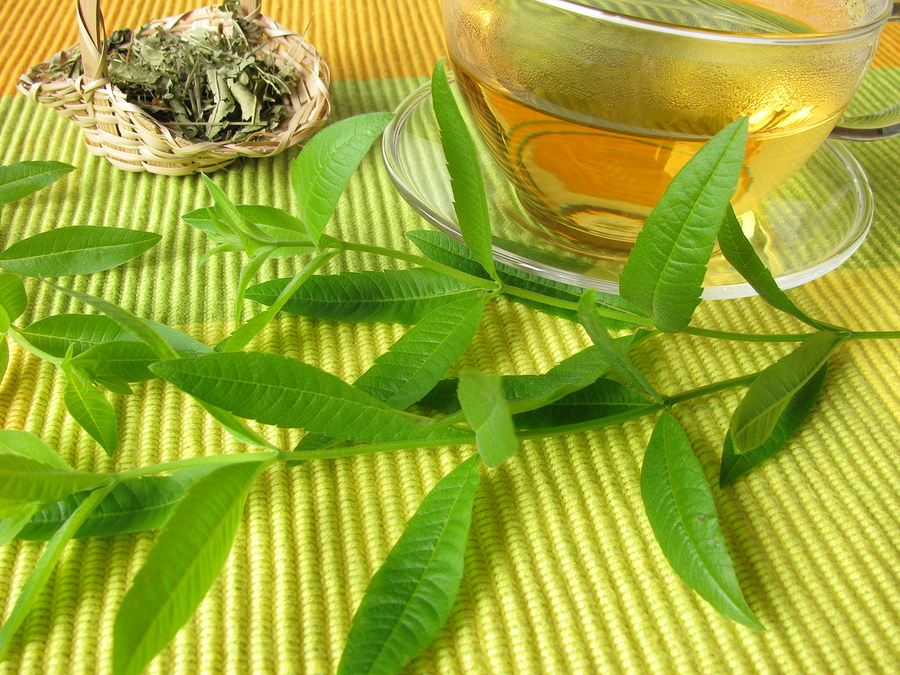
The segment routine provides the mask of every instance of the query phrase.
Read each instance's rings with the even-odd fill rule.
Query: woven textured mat
[[[838,354],[810,420],[780,456],[716,495],[729,547],[749,603],[768,630],[758,634],[722,618],[675,577],[654,540],[640,499],[639,464],[654,420],[641,420],[599,431],[523,445],[516,457],[482,476],[460,594],[447,625],[405,672],[425,675],[751,673],[900,673],[900,352],[894,342],[853,343]],[[427,491],[473,448],[446,448],[373,455],[269,470],[254,487],[228,564],[195,616],[147,671],[161,675],[333,673],[364,588]],[[27,159],[57,159],[78,167],[55,185],[0,210],[0,244],[63,225],[107,225],[160,232],[164,239],[140,259],[105,273],[61,280],[61,284],[98,295],[213,345],[235,328],[229,311],[241,260],[237,254],[216,256],[198,271],[194,261],[210,245],[179,216],[209,202],[199,176],[177,178],[121,172],[86,152],[75,127],[19,96],[0,96],[0,164]],[[120,422],[121,445],[113,461],[66,415],[62,402],[63,378],[54,368],[14,348],[0,392],[2,426],[36,433],[79,470],[105,471],[180,458],[244,450],[186,397],[157,380],[137,384],[135,397],[112,396]],[[0,674],[47,675],[109,673],[113,625],[117,606],[154,540],[153,532],[72,542],[26,622]],[[878,205],[873,232],[849,264],[791,293],[797,303],[817,316],[861,330],[900,329],[900,249],[896,187],[900,142],[853,147],[871,177]],[[540,373],[590,343],[580,326],[502,300],[489,304],[475,340],[457,365],[504,374]],[[268,326],[250,348],[302,359],[352,382],[403,333],[405,327],[389,324],[346,324],[283,316]],[[683,336],[645,341],[636,357],[661,392],[672,393],[763,367],[789,349],[782,345],[738,345]],[[395,192],[376,152],[355,175],[332,224],[339,237],[410,250],[403,232],[428,227]],[[398,70],[334,82],[335,117],[391,108],[420,82],[421,63],[431,64],[440,42],[409,29],[415,57],[398,57]],[[291,210],[290,153],[242,163],[215,174],[215,180],[236,202],[268,204]],[[713,481],[725,429],[739,393],[724,392],[674,409]],[[704,303],[694,323],[719,330],[775,332],[798,328],[756,299]],[[42,550],[38,542],[14,542],[0,550],[0,613],[5,617]],[[28,284],[31,306],[19,325],[55,313],[85,311],[83,306],[34,282]],[[385,3],[371,11],[381,18],[431,12],[437,3]],[[383,259],[360,255],[335,258],[327,271],[381,269]],[[282,258],[264,266],[258,280],[292,275],[301,262]],[[359,44],[324,31],[348,55],[344,73],[360,67]],[[294,432],[260,428],[275,443],[289,448]],[[147,2],[147,18],[171,11],[174,3]],[[303,21],[287,19],[273,2],[265,10],[294,29]],[[322,2],[324,26],[341,25]],[[370,26],[381,37],[393,21]]]

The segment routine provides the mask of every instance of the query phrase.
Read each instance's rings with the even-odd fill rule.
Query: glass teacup
[[[732,201],[737,214],[749,213],[797,171],[832,133],[844,138],[874,138],[900,133],[899,126],[881,122],[869,128],[835,128],[854,95],[874,55],[883,25],[893,16],[890,0],[747,0],[746,4],[723,0],[580,0],[444,0],[445,30],[452,69],[490,151],[515,186],[520,200],[547,237],[595,254],[627,255],[646,218],[676,173],[710,137],[739,117],[749,117],[750,131],[743,172]]]

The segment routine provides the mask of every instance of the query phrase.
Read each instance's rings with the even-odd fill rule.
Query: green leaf
[[[22,198],[39,190],[51,184],[67,173],[73,171],[75,167],[60,162],[50,161],[23,161],[0,167],[0,205],[7,204]]]
[[[374,576],[354,617],[338,670],[338,675],[395,675],[409,659],[429,644],[449,616],[462,579],[465,548],[471,521],[474,497],[479,481],[478,455],[466,460],[439,482],[425,498],[382,566]]]
[[[232,352],[212,354],[195,358],[160,362],[152,366],[151,370],[189,394],[242,417],[285,428],[302,428],[340,438],[374,442],[440,438],[446,434],[443,430],[425,427],[431,420],[397,411],[332,375],[300,361],[273,354]]]
[[[735,453],[731,434],[726,435],[723,450],[720,473],[720,486],[727,486],[778,452],[802,425],[812,409],[816,398],[822,389],[827,373],[827,365],[820,368],[791,398],[775,425],[769,438],[756,448],[739,455]]]
[[[68,226],[42,232],[14,243],[0,253],[0,267],[10,272],[30,277],[46,278],[91,273],[106,270],[124,263],[140,255],[156,244],[161,238],[159,234],[120,228],[84,226]]]
[[[546,429],[606,418],[632,414],[647,414],[659,410],[661,406],[657,404],[650,404],[644,396],[628,386],[614,380],[601,378],[595,382],[554,401],[528,411],[514,414],[513,419],[516,429]]]
[[[475,439],[479,454],[486,465],[496,467],[515,453],[518,447],[518,443],[509,409],[503,396],[501,377],[485,374],[475,370],[465,370],[460,373],[458,395],[465,417],[475,432]]]
[[[123,599],[114,626],[113,674],[118,675],[139,675],[159,651],[163,649],[189,619],[224,566],[239,525],[246,497],[254,481],[269,462],[247,462],[223,466],[208,474],[195,483],[177,506],[152,548],[143,567],[136,575],[132,586]]]
[[[218,231],[222,233],[228,241],[234,241],[233,237],[237,237],[244,247],[245,251],[249,256],[253,256],[258,248],[270,239],[263,231],[242,214],[224,192],[209,178],[205,174],[201,174],[204,183],[210,195],[213,199],[214,205],[209,212],[215,222]]]
[[[763,444],[771,435],[779,419],[795,393],[820,370],[834,350],[851,337],[826,331],[813,334],[802,342],[797,348],[762,371],[747,391],[732,416],[730,430],[736,454],[743,454]]]
[[[370,113],[344,119],[328,126],[315,134],[308,142],[292,164],[291,177],[293,188],[296,195],[300,217],[312,242],[319,248],[322,234],[334,211],[339,198],[350,178],[372,145],[393,117],[393,113]]]
[[[237,351],[243,348],[270,322],[297,291],[329,260],[340,252],[335,250],[321,253],[308,262],[304,267],[284,288],[281,293],[272,303],[268,309],[257,314],[236,330],[220,346],[220,351]]]
[[[34,570],[26,582],[11,612],[0,630],[0,659],[3,658],[12,638],[25,619],[47,582],[66,545],[84,521],[114,486],[111,483],[91,493],[64,525],[48,542]]]
[[[653,316],[656,327],[665,332],[679,332],[689,324],[694,310],[700,301],[703,280],[715,240],[742,168],[747,134],[747,118],[741,118],[718,133],[679,171],[646,221],[619,279],[621,295]]]
[[[24,455],[8,453],[0,453],[0,495],[9,502],[28,503],[34,502],[43,503],[52,503],[70,494],[83,490],[93,489],[112,482],[112,476],[74,471],[70,468],[47,464]]]
[[[126,382],[137,382],[151,379],[155,377],[148,366],[160,359],[147,343],[134,340],[129,341],[115,341],[98,344],[71,359],[70,364],[89,373],[94,380],[114,379]]]
[[[539,408],[590,385],[610,370],[604,351],[596,346],[591,346],[565,359],[543,375],[504,376],[502,380],[503,394],[513,413]],[[422,406],[448,415],[460,410],[457,395],[457,379],[442,380],[417,403]],[[637,331],[631,335],[616,338],[616,342],[624,349],[628,349],[644,339],[649,334],[645,331]]]
[[[604,352],[604,356],[611,369],[622,378],[624,382],[658,403],[662,403],[663,399],[643,374],[631,362],[609,333],[602,318],[597,311],[595,302],[593,289],[587,289],[579,302],[579,317],[583,326],[595,344]]]
[[[778,285],[771,273],[762,262],[751,243],[744,234],[733,209],[728,206],[718,237],[720,248],[724,256],[735,269],[757,292],[767,303],[784,312],[817,329],[824,329],[823,324],[802,312]]]
[[[406,235],[422,253],[432,260],[480,278],[490,278],[467,247],[440,231],[411,231]],[[501,263],[494,263],[501,282],[508,286],[540,294],[552,299],[575,303],[579,301],[584,289],[534,275]],[[597,306],[634,316],[633,322],[605,319],[609,328],[633,328],[635,324],[648,323],[648,318],[644,313],[619,295],[596,293]],[[504,295],[511,300],[551,315],[578,322],[578,312],[574,310],[507,293]]]
[[[69,377],[64,392],[64,404],[68,412],[75,420],[94,440],[98,442],[109,456],[113,455],[118,442],[118,426],[117,417],[114,409],[101,391],[92,385],[81,386]]]
[[[451,181],[456,217],[464,240],[476,259],[492,278],[498,279],[494,263],[489,214],[483,180],[474,145],[447,80],[443,58],[433,70],[431,86],[433,109],[440,131],[441,141]]]
[[[647,515],[659,545],[678,576],[726,617],[756,630],[764,629],[745,601],[719,525],[715,502],[701,466],[691,450],[687,435],[675,419],[669,413],[663,413],[654,429],[644,459],[641,474],[641,492]]]
[[[22,538],[21,533],[28,525],[31,519],[41,508],[41,504],[37,503],[24,504],[18,513],[9,516],[0,521],[0,549],[15,538]]]
[[[253,256],[242,266],[240,277],[236,291],[235,308],[235,321],[240,322],[243,311],[243,306],[245,291],[250,282],[257,273],[261,267],[269,258],[275,247],[271,246],[262,246],[256,250]]]
[[[377,358],[372,367],[356,380],[354,386],[394,408],[403,410],[416,402],[430,390],[463,353],[475,335],[481,319],[485,298],[472,296],[456,300],[434,310],[413,327],[383,354]]]
[[[115,321],[138,338],[148,344],[161,359],[169,359],[178,358],[178,353],[166,340],[157,329],[158,324],[154,324],[133,314],[129,311],[105,300],[76,290],[63,288],[53,284],[48,284],[57,291],[88,304]]]
[[[152,476],[129,479],[117,484],[90,515],[74,535],[74,538],[96,537],[158,529],[164,525],[191,485],[218,467],[214,466],[184,468],[168,476]],[[18,538],[28,540],[48,540],[71,516],[90,493],[80,492],[66,497],[35,514],[30,521],[18,534]]]
[[[48,445],[41,439],[26,431],[7,429],[1,429],[0,434],[0,453],[12,453],[22,455],[55,468],[71,472],[71,467]]]
[[[75,358],[98,345],[122,341],[140,342],[138,337],[115,320],[105,315],[91,314],[62,314],[49,316],[18,330],[33,345],[55,357],[62,358],[71,346]],[[212,349],[187,335],[173,328],[145,319],[146,324],[175,350],[190,355],[198,355],[204,353],[211,353]],[[141,353],[136,350],[133,355]]]
[[[19,275],[7,273],[0,273],[0,306],[5,310],[6,316],[9,321],[13,321],[22,315],[27,307],[27,297],[23,281]]]
[[[236,205],[235,207],[241,216],[257,226],[270,239],[285,242],[291,242],[291,246],[280,246],[271,253],[270,258],[299,256],[310,253],[314,247],[305,231],[303,224],[299,219],[278,208],[261,205]],[[218,223],[213,207],[203,207],[183,215],[182,219],[192,226],[204,232],[212,241],[222,244],[204,253],[196,266],[200,267],[211,255],[226,251],[243,251],[244,247],[238,236],[222,230]]]
[[[479,293],[483,291],[462,281],[430,269],[413,268],[402,270],[348,272],[332,275],[315,276],[307,281],[283,306],[283,311],[315,318],[348,322],[384,321],[410,325],[418,322],[426,315],[450,301]],[[263,304],[273,304],[291,280],[278,279],[247,288],[246,297]]]
[[[5,334],[1,334],[0,337],[0,381],[4,377],[9,363],[9,348],[7,338]]]

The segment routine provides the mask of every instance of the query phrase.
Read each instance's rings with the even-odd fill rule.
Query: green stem
[[[325,242],[343,250],[350,250],[393,258],[438,271],[447,275],[464,281],[470,285],[492,290],[497,287],[497,282],[466,273],[449,266],[436,262],[426,257],[402,251],[376,246],[346,241],[325,236]]]
[[[696,336],[727,340],[747,342],[796,342],[804,340],[815,333],[787,334],[750,334],[711,330],[693,327],[689,326],[682,331],[684,334],[688,334]]]
[[[737,377],[703,386],[672,396],[666,398],[665,402],[667,406],[674,405],[689,400],[732,388],[747,385],[753,382],[759,375],[759,373],[754,373]]]
[[[269,452],[258,452],[254,453],[246,453],[205,456],[173,461],[131,469],[116,474],[116,481],[120,482],[134,478],[199,466],[214,466],[267,460],[273,458],[279,459],[283,453]]]
[[[863,331],[861,332],[853,332],[852,339],[870,340],[885,339],[900,339],[900,331]]]

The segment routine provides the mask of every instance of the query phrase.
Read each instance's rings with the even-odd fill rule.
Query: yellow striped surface
[[[497,469],[482,472],[459,600],[434,643],[407,667],[409,675],[756,674],[899,673],[900,664],[900,349],[891,341],[850,343],[836,358],[811,419],[780,456],[726,490],[715,490],[730,552],[750,605],[768,629],[759,634],[723,619],[676,578],[655,542],[641,503],[638,471],[653,419],[524,445],[518,455]],[[473,448],[445,448],[400,452],[270,469],[254,487],[227,567],[187,626],[147,670],[157,675],[331,674],[336,669],[352,617],[369,581],[427,491]],[[0,165],[24,159],[57,159],[79,168],[50,188],[0,210],[0,244],[63,225],[108,225],[160,232],[162,243],[134,262],[105,273],[60,280],[214,344],[235,328],[230,312],[241,259],[236,253],[214,257],[198,271],[194,261],[210,244],[179,215],[209,202],[200,178],[122,173],[86,151],[74,126],[12,92],[17,74],[75,40],[71,1],[17,0],[0,4],[0,82]],[[158,380],[137,384],[135,397],[111,396],[120,422],[121,446],[112,460],[71,420],[62,405],[63,379],[59,371],[14,347],[0,390],[0,423],[38,434],[79,470],[107,471],[186,457],[245,451],[188,398]],[[438,0],[301,0],[263,3],[266,14],[299,31],[314,13],[309,35],[333,68],[336,117],[392,108],[427,75],[442,50]],[[88,675],[111,672],[112,625],[118,605],[154,540],[153,532],[72,542],[0,667],[1,675]],[[900,140],[853,148],[870,175],[878,204],[873,232],[851,263],[791,293],[807,311],[858,330],[900,330],[900,202],[897,171]],[[502,300],[490,304],[474,341],[457,365],[504,374],[541,373],[590,343],[580,326]],[[251,348],[299,358],[352,382],[406,329],[392,324],[347,324],[284,316],[265,329]],[[637,350],[637,362],[667,395],[763,367],[790,349],[784,345],[742,345],[685,336],[651,339]],[[377,152],[368,157],[338,206],[335,234],[382,246],[407,248],[404,231],[429,228],[394,191]],[[296,149],[277,157],[233,165],[213,178],[235,201],[293,208],[288,169]],[[726,392],[675,408],[712,482],[725,430],[740,393]],[[722,330],[772,332],[802,329],[755,298],[702,304],[694,324]],[[6,617],[42,550],[41,543],[15,541],[0,550],[0,615]],[[105,3],[110,29],[191,8],[185,0]],[[30,281],[31,307],[18,323],[85,307]],[[371,256],[335,258],[328,271],[376,269],[393,264]],[[291,275],[303,261],[275,260],[263,267],[259,280]],[[285,448],[299,436],[265,427],[262,433]]]

